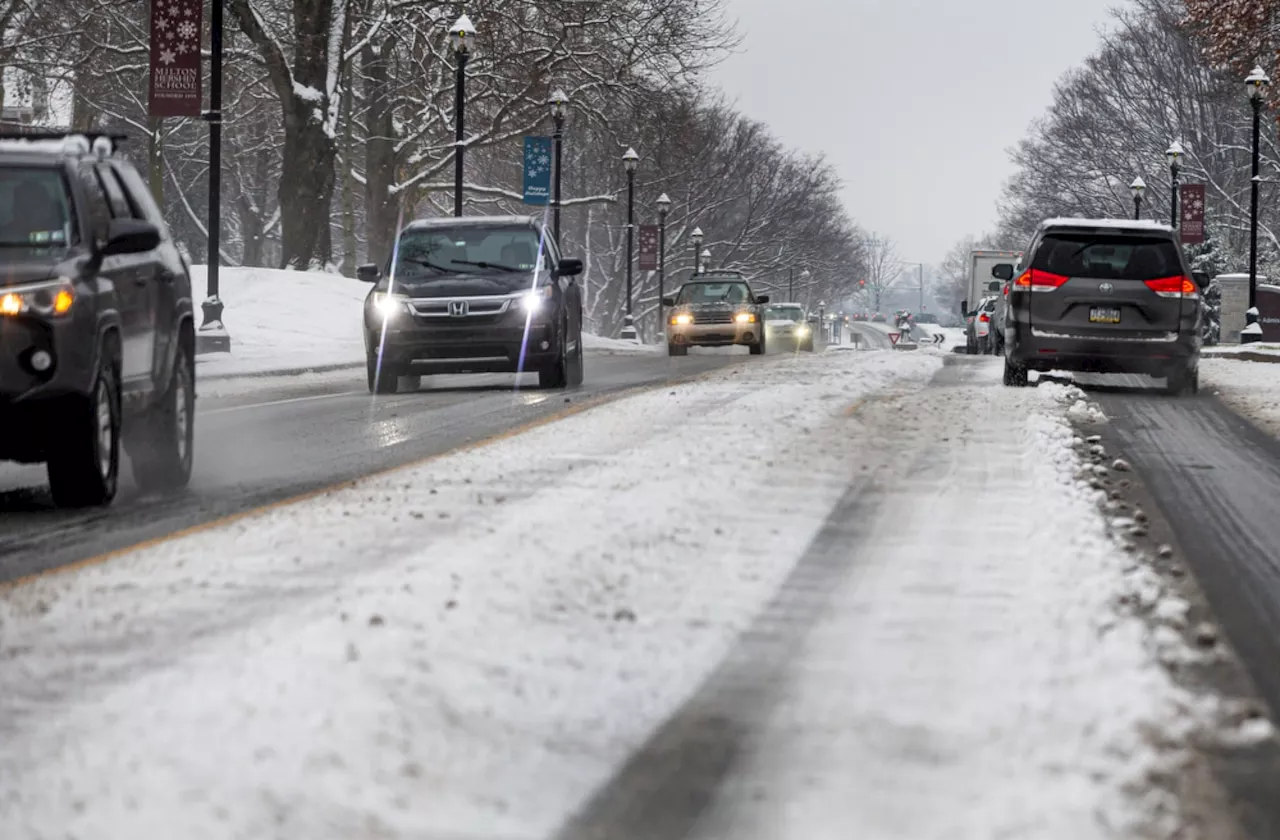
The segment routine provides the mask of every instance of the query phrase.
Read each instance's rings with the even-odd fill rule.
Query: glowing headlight
[[[756,316],[752,313],[745,312],[736,314],[735,319],[736,323],[743,324],[754,323],[756,320]]]
[[[795,331],[796,334],[801,336],[806,335],[810,332],[810,328],[807,325],[801,324],[796,326]]]
[[[406,296],[394,294],[390,295],[384,292],[374,292],[373,299],[373,307],[385,318],[389,318],[395,315],[403,312],[407,300]]]
[[[55,280],[9,288],[0,291],[0,316],[14,316],[26,314],[34,314],[46,317],[55,317],[64,315],[69,312],[76,300],[71,280],[62,277]]]
[[[691,315],[686,313],[675,314],[671,319],[671,325],[683,326],[693,324],[693,319]]]
[[[523,307],[527,312],[532,313],[541,309],[544,304],[552,298],[553,291],[550,285],[540,287],[533,291],[524,294],[521,299],[521,303]]]

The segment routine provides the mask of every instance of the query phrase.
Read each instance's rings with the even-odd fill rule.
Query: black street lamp
[[[221,2],[212,3],[210,27],[210,94],[209,110],[202,115],[209,124],[208,247],[206,285],[207,295],[202,304],[201,349],[205,351],[230,352],[230,340],[222,324],[223,304],[220,299],[219,277],[220,259],[220,221],[223,53],[223,11]]]
[[[659,215],[659,230],[658,293],[658,314],[659,334],[663,329],[665,324],[662,300],[665,293],[665,232],[667,218],[672,202],[667,193],[662,193],[656,201]]]
[[[693,274],[696,275],[700,273],[700,251],[704,237],[703,232],[700,227],[696,227],[691,234],[691,240],[693,248],[694,264]]]
[[[558,247],[562,247],[560,236],[561,232],[561,183],[563,130],[568,97],[562,90],[558,89],[551,94],[548,102],[554,122],[555,129],[553,134],[554,150],[553,216],[553,228],[554,238]]]
[[[463,213],[464,141],[465,91],[465,68],[476,32],[474,26],[466,14],[462,14],[452,26],[450,33],[453,48],[457,58],[456,66],[455,119],[455,180],[454,213],[455,217],[461,217]]]
[[[1260,135],[1261,111],[1270,79],[1260,66],[1255,68],[1247,78],[1246,83],[1252,109],[1252,162],[1250,228],[1249,312],[1250,324],[1256,323],[1256,313],[1252,310],[1256,308],[1258,211],[1260,175]],[[1249,343],[1262,337],[1256,331],[1247,335],[1242,334],[1242,343]]]
[[[1180,142],[1175,140],[1166,152],[1166,156],[1170,163],[1171,183],[1171,225],[1175,230],[1179,227],[1178,214],[1178,180],[1180,169],[1180,160],[1185,151]]]
[[[632,311],[633,303],[633,246],[634,224],[634,194],[635,174],[640,157],[633,148],[628,148],[622,158],[627,175],[628,189],[626,237],[626,311],[623,328],[620,335],[623,340],[638,340]]]
[[[1139,220],[1140,218],[1142,199],[1146,186],[1145,182],[1139,175],[1132,183],[1130,187],[1133,193],[1134,211],[1134,220]]]

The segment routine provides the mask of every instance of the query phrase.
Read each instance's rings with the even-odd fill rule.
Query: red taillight
[[[1020,276],[1015,282],[1018,287],[1032,291],[1053,291],[1060,287],[1068,281],[1068,277],[1030,268]]]
[[[1195,297],[1198,293],[1198,288],[1192,279],[1183,275],[1177,275],[1168,277],[1144,281],[1146,286],[1161,297]]]
[[[990,321],[988,314],[983,313],[978,316],[978,320],[981,322],[986,323]]]
[[[1009,287],[1006,283],[1002,289],[1002,293],[1006,298],[1008,295],[1009,291]]]

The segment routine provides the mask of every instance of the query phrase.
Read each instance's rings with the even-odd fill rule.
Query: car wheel
[[[368,388],[371,394],[385,395],[397,393],[399,385],[400,372],[390,365],[384,364],[379,371],[379,356],[371,351],[367,356],[367,380]]]
[[[671,343],[668,343],[668,356],[688,356],[688,346]]]
[[[581,327],[578,328],[575,349],[568,361],[568,379],[567,383],[569,387],[578,387],[583,384],[585,377],[585,362],[583,342]]]
[[[545,389],[559,389],[567,386],[569,361],[567,357],[567,322],[562,325],[557,341],[557,354],[554,362],[538,371],[539,387]]]
[[[158,403],[140,418],[138,433],[129,432],[125,439],[131,460],[135,482],[144,491],[172,490],[186,486],[190,478],[193,460],[195,389],[191,348],[184,342],[180,342],[167,390]]]
[[[1024,365],[1019,365],[1012,362],[1006,357],[1004,362],[1003,385],[1010,387],[1027,387],[1029,383],[1028,370]]]
[[[1198,367],[1186,366],[1180,366],[1170,370],[1167,374],[1164,391],[1167,395],[1179,397],[1193,395],[1198,392]]]
[[[756,343],[749,345],[749,351],[751,355],[764,355],[766,352],[766,345],[764,335],[762,333]]]
[[[800,349],[805,352],[814,352],[814,344],[812,339],[809,339],[801,344]]]
[[[48,460],[47,471],[54,503],[62,507],[84,507],[109,504],[116,495],[119,469],[121,418],[121,399],[118,374],[119,368],[119,353],[112,344],[106,344],[102,349],[94,384],[88,397],[78,395],[69,398],[64,416],[59,425],[61,434]]]
[[[986,337],[979,337],[977,340],[977,355],[990,355],[990,340]]]

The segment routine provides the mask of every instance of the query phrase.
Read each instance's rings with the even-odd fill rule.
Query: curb
[[[1224,359],[1277,364],[1280,363],[1280,354],[1266,354],[1247,351],[1235,353],[1220,353],[1202,354],[1202,359]]]
[[[197,363],[197,381],[215,381],[231,379],[284,377],[289,376],[299,376],[311,373],[323,373],[346,370],[361,370],[365,367],[363,362],[355,363],[340,363],[293,368],[248,372],[210,374],[200,375]]]

